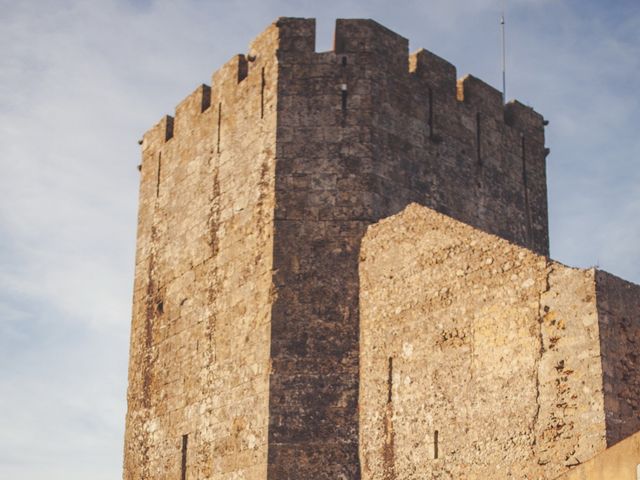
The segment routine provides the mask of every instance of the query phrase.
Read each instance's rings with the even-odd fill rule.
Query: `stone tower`
[[[548,241],[543,117],[516,101],[503,106],[501,93],[471,75],[457,81],[455,67],[425,49],[408,55],[408,40],[370,20],[337,20],[333,51],[315,52],[315,20],[282,18],[267,28],[252,44],[247,54],[236,56],[213,75],[212,87],[202,85],[178,105],[174,117],[165,117],[143,137],[124,469],[124,479],[360,479],[358,401],[360,373],[359,257],[361,240],[368,226],[415,202],[546,256]]]

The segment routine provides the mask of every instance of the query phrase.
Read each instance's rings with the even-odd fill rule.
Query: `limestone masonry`
[[[640,429],[640,405],[636,359],[640,342],[640,288],[601,271],[572,269],[526,249],[415,204],[370,228],[361,247],[361,355],[360,436],[364,478],[433,478],[478,479],[505,478],[551,479]]]
[[[471,75],[457,81],[455,67],[425,49],[409,55],[407,40],[371,20],[336,20],[334,50],[316,53],[314,19],[280,18],[255,39],[246,54],[236,56],[213,75],[211,87],[202,84],[143,137],[124,466],[124,480],[170,479],[287,480],[553,478],[640,429],[640,377],[637,366],[640,337],[640,288],[598,270],[575,270],[549,260],[543,116],[516,101],[503,105],[501,93]]]

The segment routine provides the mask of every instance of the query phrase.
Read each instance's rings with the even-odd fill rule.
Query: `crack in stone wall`
[[[540,362],[545,351],[542,325],[545,312],[542,303],[542,296],[550,290],[549,278],[554,267],[548,263],[547,266],[547,272],[544,290],[538,295],[538,324],[539,354],[535,361],[534,369],[535,373],[535,412],[532,419],[530,428],[532,453],[536,456],[536,446],[537,440],[535,432],[537,431],[540,411],[541,407],[540,400]]]

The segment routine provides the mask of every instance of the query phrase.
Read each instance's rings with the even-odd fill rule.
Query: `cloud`
[[[318,17],[318,50],[329,50],[335,17],[371,17],[410,39],[412,48],[425,47],[457,64],[459,75],[469,71],[497,86],[500,82],[499,0],[458,2],[328,0],[320,4],[309,0],[223,1],[115,0],[96,2],[63,0],[56,2],[2,2],[0,77],[0,192],[0,409],[7,414],[0,417],[0,479],[111,479],[120,477],[137,195],[139,152],[137,141],[143,132],[199,84],[210,80],[211,72],[234,54],[245,51],[251,39],[279,15]],[[615,7],[594,2],[553,2],[549,0],[509,1],[509,92],[534,106],[553,122],[548,129],[552,254],[563,262],[585,266],[594,263],[639,283],[640,179],[636,162],[640,155],[638,96],[634,87],[640,68],[638,56],[640,16],[634,2],[617,2]]]

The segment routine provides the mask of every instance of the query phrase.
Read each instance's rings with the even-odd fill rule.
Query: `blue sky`
[[[457,65],[459,77],[468,72],[500,87],[500,41],[498,21],[503,0],[365,1],[360,0],[288,1],[283,0],[161,1],[0,0],[0,45],[0,195],[0,480],[120,479],[138,181],[139,137],[200,83],[209,83],[211,73],[234,54],[246,51],[249,41],[278,16],[302,16],[318,18],[318,50],[330,49],[334,20],[339,17],[372,18],[410,39],[411,50],[426,47]],[[574,266],[596,266],[640,284],[640,2],[614,1],[510,0],[507,7],[508,49],[508,95],[533,106],[551,121],[547,131],[551,251],[554,258]]]

